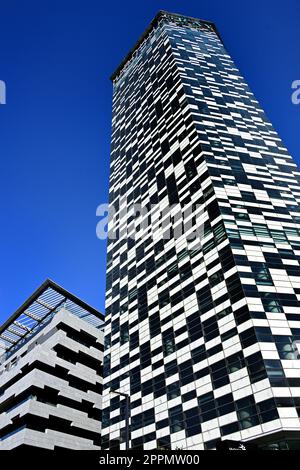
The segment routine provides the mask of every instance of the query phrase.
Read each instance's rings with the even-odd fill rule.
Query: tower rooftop
[[[209,26],[211,30],[215,32],[219,37],[221,39],[216,27],[213,22],[175,13],[168,12],[164,10],[160,10],[153,19],[133,47],[121,62],[120,64],[110,78],[113,82],[117,78],[125,66],[132,58],[144,40],[148,37],[152,30],[156,28],[160,22],[164,20],[168,20],[171,22],[176,22],[177,24],[182,26],[197,27],[205,25]]]

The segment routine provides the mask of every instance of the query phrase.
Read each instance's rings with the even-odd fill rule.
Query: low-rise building
[[[101,446],[101,408],[103,341],[103,315],[52,281],[48,280],[0,327],[0,384],[0,450],[26,446],[53,449],[62,448],[66,449],[99,450]]]

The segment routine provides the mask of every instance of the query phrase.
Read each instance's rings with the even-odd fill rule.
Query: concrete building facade
[[[41,448],[54,450],[60,448],[66,449],[97,450],[101,449],[101,405],[102,383],[103,341],[103,316],[97,311],[53,282],[47,280],[0,329],[0,346],[2,352],[0,358],[0,451],[23,447]]]

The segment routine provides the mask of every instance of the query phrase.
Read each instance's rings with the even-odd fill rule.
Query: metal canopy
[[[64,307],[68,311],[99,329],[104,326],[104,316],[98,311],[51,280],[47,279],[28,299],[0,328],[0,354],[12,353],[40,329],[56,314],[60,307]]]

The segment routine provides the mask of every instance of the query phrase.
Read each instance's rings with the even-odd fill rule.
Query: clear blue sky
[[[299,137],[300,107],[291,104],[291,82],[300,78],[300,2],[296,0],[275,1],[271,0],[161,0],[127,1],[73,0],[0,0],[0,79],[7,83],[7,105],[0,107],[0,199],[1,219],[0,242],[0,321],[6,319],[48,276],[95,307],[103,309],[105,282],[105,243],[96,239],[95,230],[97,219],[95,213],[98,204],[107,201],[112,86],[108,78],[159,9],[163,9],[215,21],[228,49],[295,159],[300,162],[300,144]]]

